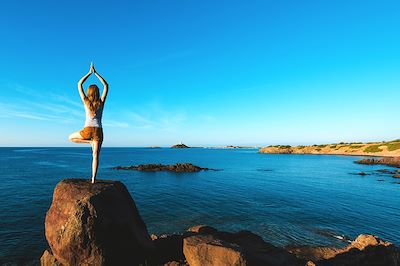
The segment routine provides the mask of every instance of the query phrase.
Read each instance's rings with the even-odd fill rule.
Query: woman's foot
[[[95,182],[95,179],[96,178],[92,177],[92,184],[96,183]]]

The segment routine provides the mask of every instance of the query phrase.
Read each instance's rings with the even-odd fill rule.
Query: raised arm
[[[83,102],[85,98],[86,97],[82,86],[83,84],[86,80],[94,71],[93,62],[90,67],[89,72],[79,80],[78,85],[78,91],[82,100]]]
[[[108,92],[108,84],[102,76],[98,73],[97,72],[94,68],[93,66],[94,72],[94,73],[101,82],[103,85],[103,92],[101,98],[102,102],[104,103],[106,99]]]

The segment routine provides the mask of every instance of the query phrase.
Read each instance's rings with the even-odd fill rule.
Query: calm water
[[[259,154],[255,150],[185,149],[103,148],[99,179],[112,179],[124,182],[133,196],[150,233],[164,233],[181,232],[195,224],[209,224],[221,230],[250,230],[260,235],[266,240],[280,246],[289,244],[344,245],[342,241],[335,239],[333,235],[343,235],[351,239],[361,233],[372,233],[399,245],[400,203],[400,187],[390,175],[379,174],[376,169],[391,169],[388,167],[359,165],[352,163],[359,157],[304,155],[273,155]],[[44,217],[50,205],[53,189],[57,182],[64,178],[90,177],[90,148],[0,148],[0,264],[24,264],[37,261],[47,244],[44,235]],[[151,173],[111,170],[112,166],[148,163],[171,163],[190,162],[199,166],[222,169],[218,171],[181,174],[161,172]],[[361,171],[372,174],[364,176],[354,175]]]

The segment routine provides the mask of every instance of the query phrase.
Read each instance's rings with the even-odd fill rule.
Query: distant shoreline
[[[400,156],[400,140],[394,140],[396,141],[384,142],[362,143],[339,143],[318,145],[300,146],[278,145],[273,145],[259,149],[259,153],[276,154],[304,154],[327,155],[361,156],[384,157],[396,157]]]

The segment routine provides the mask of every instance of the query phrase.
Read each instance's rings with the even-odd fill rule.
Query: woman
[[[78,90],[84,105],[86,116],[85,124],[83,130],[73,133],[69,136],[69,140],[76,143],[87,143],[91,144],[93,157],[92,162],[92,183],[95,183],[98,168],[100,151],[103,140],[103,136],[102,123],[101,123],[104,104],[108,93],[108,84],[96,71],[92,62],[89,72],[78,82]],[[82,85],[93,72],[104,86],[102,95],[100,98],[99,88],[95,85],[90,85],[87,90],[87,95],[85,95]]]

